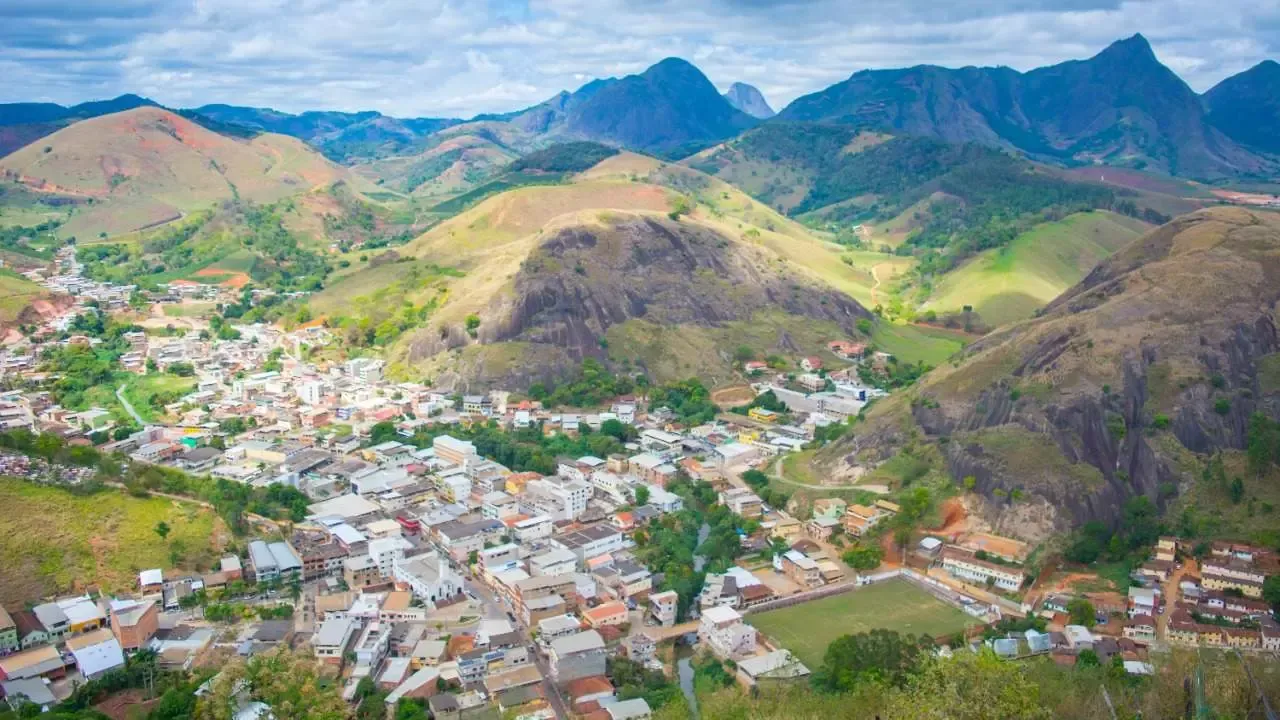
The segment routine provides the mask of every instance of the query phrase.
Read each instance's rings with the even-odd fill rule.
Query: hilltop
[[[1280,215],[1220,207],[1181,217],[1145,235],[1106,260],[1033,319],[1005,327],[968,347],[956,360],[927,374],[910,391],[873,406],[855,442],[845,440],[823,450],[817,462],[836,476],[855,476],[903,454],[926,464],[933,448],[948,474],[987,498],[987,518],[1007,532],[1037,537],[1095,520],[1117,523],[1126,500],[1140,494],[1162,508],[1188,487],[1198,455],[1245,447],[1253,412],[1280,418],[1280,339],[1276,327],[1276,301],[1280,299]]]

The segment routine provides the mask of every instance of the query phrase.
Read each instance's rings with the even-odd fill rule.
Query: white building
[[[393,576],[399,582],[405,583],[416,597],[425,601],[436,602],[456,596],[461,590],[461,579],[452,571],[446,557],[434,552],[398,561],[393,565]]]
[[[742,616],[735,610],[729,607],[717,606],[703,610],[698,631],[699,641],[705,643],[718,657],[730,659],[754,653],[756,645],[756,630],[744,622]]]
[[[549,513],[553,520],[575,520],[585,511],[591,495],[591,487],[583,481],[554,477],[530,481],[526,486],[526,493],[544,498],[549,501],[551,512]]]
[[[412,544],[402,537],[396,536],[372,540],[368,544],[368,555],[377,565],[382,578],[391,577],[395,563],[404,559],[406,551],[412,548]]]

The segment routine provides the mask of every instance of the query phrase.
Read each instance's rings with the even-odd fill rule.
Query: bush
[[[1215,401],[1214,410],[1218,414],[1224,416],[1230,412],[1231,408],[1231,402],[1226,398],[1219,398]]]

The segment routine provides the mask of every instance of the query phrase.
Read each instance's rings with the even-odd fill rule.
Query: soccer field
[[[821,665],[827,646],[835,637],[878,629],[894,630],[902,634],[944,636],[963,630],[972,619],[963,612],[944,603],[904,580],[894,579],[827,598],[748,616],[747,622],[791,651],[813,671]]]

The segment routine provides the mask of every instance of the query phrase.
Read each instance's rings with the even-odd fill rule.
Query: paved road
[[[566,704],[558,688],[552,680],[551,672],[547,658],[535,645],[532,654],[533,660],[543,678],[544,695],[558,718],[563,719],[570,717]],[[482,583],[464,579],[464,588],[480,600],[487,617],[508,619],[507,615],[511,608]],[[515,625],[526,639],[530,636],[528,628],[516,613],[510,612],[515,618]]]
[[[128,414],[132,416],[139,425],[144,426],[148,424],[139,414],[125,397],[124,392],[127,386],[126,384],[121,384],[116,390],[116,396]]]

